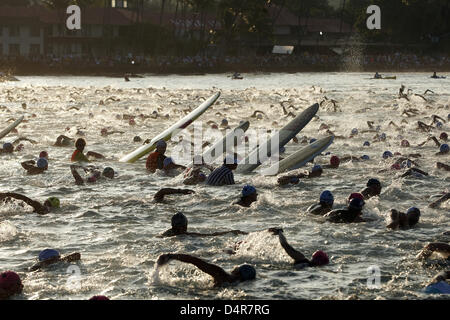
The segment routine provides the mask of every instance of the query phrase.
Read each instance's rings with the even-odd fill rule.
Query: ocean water
[[[316,73],[276,74],[244,74],[244,80],[232,80],[225,74],[197,76],[148,76],[126,82],[122,79],[101,77],[19,77],[20,82],[0,83],[1,128],[6,127],[9,119],[24,115],[26,120],[18,126],[18,133],[11,133],[2,139],[2,143],[25,137],[35,140],[36,144],[24,141],[25,150],[9,155],[0,155],[0,192],[18,192],[42,202],[49,196],[61,198],[61,209],[43,216],[31,213],[32,209],[17,202],[0,205],[0,271],[13,270],[20,273],[25,291],[14,299],[85,299],[102,293],[113,299],[410,299],[441,298],[424,294],[422,289],[444,266],[418,261],[415,256],[429,242],[450,240],[442,233],[449,230],[449,202],[436,209],[427,208],[432,196],[449,190],[450,174],[435,167],[437,161],[449,164],[450,155],[436,157],[437,147],[431,142],[417,148],[429,135],[417,130],[417,120],[430,124],[433,113],[445,119],[450,112],[450,79],[434,80],[424,73],[399,73],[396,80],[370,80],[371,75],[363,73]],[[275,178],[257,174],[235,175],[236,185],[223,187],[191,186],[196,194],[168,196],[164,203],[154,203],[153,196],[161,187],[183,187],[180,178],[146,174],[144,158],[133,164],[121,163],[117,160],[142,144],[133,142],[133,137],[153,138],[217,91],[221,92],[220,100],[198,119],[206,130],[209,120],[219,124],[225,117],[233,129],[242,120],[249,120],[251,129],[278,130],[292,119],[283,112],[282,104],[289,113],[298,114],[307,107],[326,98],[315,118],[296,137],[320,138],[328,135],[318,127],[325,122],[336,135],[349,137],[352,127],[360,132],[355,138],[336,139],[327,151],[337,155],[370,156],[371,160],[363,162],[345,162],[336,170],[325,170],[321,178],[301,181],[298,185],[280,188]],[[305,214],[306,208],[317,202],[320,192],[327,189],[334,193],[336,208],[343,207],[349,194],[363,189],[368,179],[377,177],[383,185],[381,196],[366,201],[364,214],[371,222],[356,224],[331,224],[318,217]],[[119,173],[115,179],[82,186],[75,185],[69,167],[73,147],[64,148],[52,146],[60,133],[74,138],[85,137],[87,149],[104,154],[107,160],[92,162],[99,167],[111,166]],[[162,268],[154,268],[158,255],[175,252],[191,254],[216,264],[228,271],[243,263],[255,265],[258,280],[217,288],[212,288],[212,278],[190,265],[174,261]],[[325,267],[296,270],[276,238],[265,230],[271,227],[282,227],[289,243],[308,257],[316,250],[325,250],[330,257],[330,264]],[[155,237],[170,228],[170,217],[181,210],[189,219],[189,231],[206,233],[234,229],[248,231],[249,235],[200,238],[185,236],[166,238]],[[393,160],[383,160],[381,156],[385,150],[404,154],[421,153],[418,163],[430,176],[399,178],[404,171],[378,172],[391,166]],[[64,255],[73,252],[81,252],[81,261],[75,264],[59,264],[38,272],[26,272],[44,248],[56,248]],[[412,206],[420,208],[423,214],[417,227],[404,231],[388,231],[390,209],[406,210]],[[19,163],[36,157],[43,149],[49,153],[49,170],[42,175],[28,176]],[[260,198],[249,209],[232,206],[247,182],[256,186]],[[386,142],[373,142],[376,132],[362,132],[368,128],[366,121],[373,121],[387,136]],[[410,92],[410,102],[398,98],[398,90],[403,83]],[[379,285],[374,288],[368,270],[380,270]],[[234,256],[224,252],[238,241],[244,241]],[[290,154],[302,146],[291,141],[286,146],[286,154]],[[124,132],[103,137],[100,133],[102,128]],[[418,114],[412,117],[402,115],[403,110],[417,108]],[[450,126],[447,122],[431,133],[449,132]],[[315,163],[328,164],[330,155],[316,157]],[[180,145],[173,141],[168,144],[168,155]],[[400,148],[401,139],[408,139],[412,147]],[[264,112],[262,119],[251,117],[256,109]],[[140,114],[151,115],[156,110],[158,118],[141,118]],[[136,125],[129,125],[127,115],[135,116]],[[364,140],[372,142],[370,147],[362,147]],[[389,125],[390,120],[399,125],[398,129]],[[205,133],[204,140],[211,140],[211,136]],[[337,101],[337,110],[329,100]],[[427,89],[434,91],[421,97]]]

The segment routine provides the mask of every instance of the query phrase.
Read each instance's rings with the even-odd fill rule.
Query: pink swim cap
[[[42,151],[39,155],[39,158],[44,158],[48,160],[48,153],[46,151]]]
[[[313,264],[318,266],[325,265],[329,263],[329,260],[328,255],[324,252],[320,250],[319,250],[315,252],[312,257],[312,262]]]
[[[399,170],[401,169],[401,165],[398,163],[394,163],[391,167],[392,170]]]
[[[89,299],[90,300],[111,300],[107,297],[102,295],[97,295],[99,296],[94,296]]]
[[[364,200],[364,196],[360,193],[351,193],[351,194],[348,199],[348,201],[349,203],[352,199],[357,198],[361,200]]]
[[[7,271],[0,274],[0,288],[7,291],[16,289],[17,291],[17,288],[22,286],[21,280],[18,274],[12,271]]]
[[[334,157],[333,155],[330,159],[330,164],[334,166],[338,166],[340,164],[340,160],[339,157],[334,155]]]

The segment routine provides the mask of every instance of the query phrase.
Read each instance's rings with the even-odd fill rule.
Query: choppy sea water
[[[42,216],[31,213],[31,208],[15,203],[0,206],[0,269],[18,271],[24,284],[24,293],[14,299],[85,299],[101,293],[115,299],[429,299],[421,290],[444,267],[421,263],[414,257],[429,241],[449,241],[442,233],[449,230],[449,202],[438,209],[427,208],[431,196],[449,189],[450,173],[435,169],[436,160],[448,164],[450,156],[436,157],[437,147],[431,141],[422,147],[415,147],[429,136],[417,130],[417,121],[431,123],[431,115],[435,114],[445,119],[450,111],[450,79],[433,80],[425,73],[399,73],[396,80],[368,80],[371,75],[360,73],[304,73],[298,74],[246,74],[244,80],[232,80],[225,75],[185,76],[151,76],[126,82],[122,79],[97,77],[20,77],[20,82],[0,83],[1,128],[5,127],[9,120],[23,114],[27,121],[18,126],[18,132],[4,137],[1,142],[11,142],[20,136],[36,140],[37,144],[24,142],[25,150],[11,155],[1,155],[0,168],[1,191],[19,192],[42,202],[51,195],[61,198],[61,210]],[[338,170],[325,170],[321,178],[303,181],[298,185],[285,188],[277,187],[276,178],[257,175],[235,175],[236,185],[223,187],[193,186],[194,195],[169,196],[164,203],[153,203],[153,194],[162,187],[181,187],[179,178],[170,178],[159,174],[148,175],[145,170],[145,158],[134,164],[119,163],[118,159],[141,145],[133,142],[133,137],[151,138],[184,116],[183,110],[194,108],[218,90],[222,93],[217,103],[199,118],[205,126],[208,121],[219,123],[225,117],[233,128],[242,120],[249,120],[253,129],[279,129],[292,119],[284,114],[281,104],[295,115],[313,103],[328,99],[336,100],[339,109],[335,110],[331,102],[323,103],[317,115],[297,137],[319,138],[327,135],[318,128],[324,122],[337,134],[348,137],[352,128],[368,129],[366,122],[371,121],[387,134],[387,140],[362,148],[364,140],[373,141],[374,132],[362,133],[351,139],[336,139],[327,151],[340,156],[368,154],[370,161],[342,163]],[[335,197],[335,207],[343,207],[350,192],[359,192],[372,176],[382,181],[382,195],[366,202],[364,215],[375,221],[358,224],[330,224],[304,213],[306,208],[317,201],[321,190],[330,189]],[[117,179],[76,187],[69,168],[72,149],[52,146],[59,134],[77,138],[79,129],[87,141],[86,149],[106,154],[107,161],[94,161],[95,166],[112,166],[118,173]],[[258,280],[220,288],[212,288],[212,278],[192,266],[175,261],[155,273],[154,265],[159,255],[170,252],[188,253],[219,265],[229,272],[237,265],[248,263],[256,267]],[[289,243],[308,257],[316,250],[325,250],[331,258],[330,264],[320,268],[294,269],[291,260],[283,251],[276,238],[264,229],[281,226]],[[235,229],[251,232],[248,236],[229,235],[212,238],[195,238],[187,236],[164,238],[155,237],[169,228],[171,215],[183,211],[189,219],[189,231],[203,233]],[[385,151],[423,154],[417,163],[431,176],[399,178],[403,171],[377,172],[393,164],[380,156]],[[75,269],[67,264],[59,264],[39,272],[30,273],[25,270],[34,263],[39,252],[46,248],[56,248],[64,255],[78,250],[82,258]],[[405,231],[386,230],[390,208],[405,210],[412,206],[420,207],[422,214],[418,227]],[[36,158],[42,149],[49,152],[49,170],[43,175],[27,176],[19,162]],[[231,206],[246,183],[256,185],[260,199],[249,208]],[[380,287],[374,289],[367,286],[369,266],[378,266],[381,272]],[[398,98],[398,90],[402,83],[412,91],[409,102]],[[245,241],[235,256],[223,251],[241,240]],[[125,133],[102,137],[99,131],[105,127]],[[419,115],[408,118],[401,113],[408,108],[419,109]],[[285,154],[293,152],[302,145],[289,142]],[[159,119],[139,118],[140,114],[151,115],[154,110],[160,114]],[[315,158],[316,163],[327,164],[330,155]],[[256,109],[265,112],[262,120],[251,116]],[[136,125],[131,127],[125,115],[135,115]],[[410,140],[411,148],[400,148],[402,138]],[[442,129],[433,130],[435,135],[450,129],[448,121]],[[424,95],[428,102],[413,93],[423,94],[427,88],[435,92]],[[391,120],[401,127],[397,129],[388,125]],[[168,155],[175,144],[169,142]]]

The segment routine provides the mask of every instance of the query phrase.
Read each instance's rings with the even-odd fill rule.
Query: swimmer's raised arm
[[[450,254],[450,246],[446,243],[442,243],[437,242],[433,243],[429,243],[418,255],[417,258],[422,259],[426,259],[432,255],[435,251],[444,253],[449,254]]]
[[[84,180],[82,178],[76,170],[77,167],[81,167],[79,166],[71,165],[70,168],[71,168],[71,172],[75,180],[75,184],[79,185],[83,185],[84,184]],[[82,168],[84,169],[83,166]]]
[[[154,196],[154,199],[157,201],[162,201],[164,200],[164,196],[172,194],[188,194],[195,193],[195,191],[188,189],[182,189],[166,188],[162,188],[164,189],[160,189]]]
[[[15,198],[15,199],[23,201],[30,206],[33,207],[34,211],[39,214],[46,214],[49,212],[47,208],[37,201],[31,199],[23,195],[16,193],[0,193],[0,200],[2,200],[8,197]]]
[[[435,201],[429,205],[430,208],[434,208],[438,207],[441,203],[446,201],[446,200],[450,199],[450,193],[447,193],[444,195],[439,199]]]
[[[304,262],[308,263],[309,261],[302,253],[296,250],[290,245],[288,243],[285,237],[281,228],[271,228],[267,231],[274,233],[272,234],[277,235],[279,236],[279,240],[281,245],[286,252],[295,262],[295,264]]]
[[[103,155],[92,151],[88,151],[86,154],[86,156],[90,157],[88,156],[90,156],[94,157],[98,159],[105,159],[105,155],[104,157]]]

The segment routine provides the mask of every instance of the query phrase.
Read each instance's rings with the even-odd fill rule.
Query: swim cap
[[[112,179],[114,177],[114,173],[115,173],[113,168],[109,167],[105,167],[107,168],[104,168],[102,175],[104,176]]]
[[[394,163],[391,167],[392,170],[399,170],[403,167],[398,163]]]
[[[243,265],[239,267],[240,280],[242,281],[251,280],[255,279],[256,275],[256,271],[255,268],[249,265]]]
[[[366,160],[370,160],[370,157],[367,155],[363,155],[362,157],[361,155],[361,159]]]
[[[134,142],[139,142],[143,140],[139,137],[139,136],[135,136],[133,139]]]
[[[440,147],[440,152],[443,153],[449,152],[450,149],[448,144],[442,144]]]
[[[163,140],[159,140],[156,144],[157,149],[158,147],[162,148],[167,147],[167,145],[165,141]]]
[[[228,124],[228,123],[227,119],[222,119],[221,124],[221,126],[227,126]]]
[[[103,136],[107,134],[107,130],[108,129],[104,128],[102,129],[101,130],[101,135]]]
[[[329,263],[329,259],[327,254],[324,252],[320,250],[319,250],[315,252],[314,253],[312,256],[312,262],[313,264],[318,266],[325,265]]]
[[[279,150],[280,155],[281,154],[285,152],[286,151],[285,147],[281,147]]]
[[[134,119],[129,119],[129,125],[135,125],[136,123]]]
[[[332,205],[334,202],[334,197],[332,193],[328,190],[324,190],[320,195],[320,202],[321,202]]]
[[[44,168],[48,166],[48,161],[44,158],[39,158],[37,162],[37,167],[40,168]]]
[[[410,145],[409,141],[404,139],[404,140],[401,141],[401,146],[404,147],[409,147]]]
[[[48,160],[48,153],[46,151],[42,151],[41,153],[40,151],[39,158],[44,158]]]
[[[386,159],[390,157],[393,157],[393,154],[389,151],[385,151],[382,156],[384,160],[385,159]]]
[[[163,166],[165,167],[169,166],[169,165],[174,163],[173,159],[170,157],[166,157],[168,158],[165,158],[163,162]]]
[[[45,201],[49,203],[51,207],[55,208],[59,208],[60,206],[60,200],[56,197],[50,197]]]
[[[353,198],[350,202],[348,206],[350,208],[360,210],[362,209],[365,203],[363,202],[365,201],[358,198]]]
[[[442,128],[443,125],[441,121],[440,123],[439,120],[436,124],[437,129],[438,128]]]
[[[408,159],[409,160],[405,160],[403,161],[401,166],[403,167],[401,168],[409,167],[407,168],[411,168],[412,164],[412,162]]]
[[[107,297],[102,295],[97,295],[99,296],[94,296],[89,299],[90,300],[111,300]]]
[[[370,178],[372,179],[369,179],[366,185],[367,187],[374,186],[381,186],[381,184],[379,180],[374,178]]]
[[[15,287],[21,287],[22,283],[20,278],[18,274],[12,271],[6,271],[0,274],[0,288],[7,291],[12,289]]]
[[[94,174],[92,175],[87,178],[87,182],[93,183],[97,181],[97,178]]]
[[[337,156],[332,156],[330,159],[330,164],[334,166],[338,166],[340,163],[340,158]]]
[[[410,225],[414,225],[414,224],[418,223],[419,219],[421,214],[419,209],[415,207],[412,207],[407,210],[408,221]]]
[[[380,140],[384,140],[382,141],[386,140],[386,134],[384,133],[383,132],[380,136]]]
[[[312,172],[320,170],[322,170],[322,167],[319,165],[314,165],[312,169]]]
[[[357,135],[358,133],[358,129],[354,128],[351,130],[351,134],[353,135]]]
[[[243,197],[249,196],[255,193],[256,193],[256,191],[255,187],[254,187],[250,185],[247,185],[243,187],[242,194]]]
[[[237,164],[237,158],[233,156],[229,155],[227,155],[224,160],[224,164]]]
[[[46,249],[40,252],[38,257],[39,261],[44,261],[52,258],[59,257],[60,257],[60,253],[56,250],[52,249]]]
[[[349,202],[353,199],[357,199],[364,200],[364,198],[362,194],[360,193],[351,193],[347,201]]]
[[[443,132],[441,133],[439,138],[442,140],[447,140],[448,138],[448,134],[445,132]]]
[[[4,143],[3,146],[4,151],[9,152],[13,152],[14,148],[12,144],[8,142],[6,143]]]
[[[312,139],[311,138],[309,142],[310,144],[316,141],[318,140],[314,138],[313,138]]]
[[[290,179],[290,183],[295,184],[299,182],[299,178],[297,177],[293,177]]]
[[[188,221],[186,217],[183,213],[179,212],[177,214],[173,215],[171,219],[171,223],[172,227],[176,228],[177,227],[183,227],[187,226],[188,222]]]
[[[369,141],[365,141],[363,144],[363,146],[370,146],[370,142]]]

